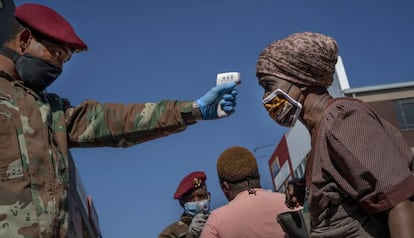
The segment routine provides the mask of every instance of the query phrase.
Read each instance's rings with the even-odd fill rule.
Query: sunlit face
[[[266,76],[261,76],[258,78],[259,84],[264,90],[264,92],[263,99],[267,97],[270,94],[277,89],[279,89],[285,92],[291,91],[288,89],[290,88],[292,84],[289,82],[285,80],[281,79],[271,76],[265,75]]]
[[[29,54],[42,59],[52,64],[62,68],[64,63],[70,60],[73,53],[72,49],[70,47],[40,38],[36,38],[32,36],[30,43],[24,53]]]

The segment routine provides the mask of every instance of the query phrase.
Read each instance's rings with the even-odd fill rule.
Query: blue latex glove
[[[225,83],[214,87],[208,91],[205,95],[200,98],[196,100],[196,102],[200,110],[203,120],[207,120],[220,118],[225,117],[231,114],[235,111],[237,91],[235,88],[236,84],[235,82],[228,82],[230,83]]]

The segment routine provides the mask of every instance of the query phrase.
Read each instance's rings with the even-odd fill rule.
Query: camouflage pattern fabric
[[[4,72],[0,72],[0,223],[0,237],[16,238],[25,237],[67,237],[70,218],[68,211],[68,169],[69,149],[73,147],[111,146],[116,147],[125,147],[175,133],[185,130],[187,125],[195,123],[195,119],[192,115],[192,102],[162,101],[156,103],[134,104],[127,105],[107,103],[101,104],[95,101],[86,101],[75,107],[70,105],[69,101],[52,94],[37,94],[12,78]]]
[[[192,219],[192,217],[183,213],[179,221],[173,223],[167,227],[159,234],[158,238],[192,238],[194,237],[192,233],[188,232]]]

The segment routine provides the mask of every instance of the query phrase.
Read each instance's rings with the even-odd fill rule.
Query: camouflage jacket
[[[188,232],[190,224],[191,224],[192,218],[191,216],[184,214],[183,214],[180,219],[180,220],[171,224],[167,227],[159,234],[158,238],[193,238],[194,236],[189,232]]]
[[[69,149],[73,147],[96,147],[101,146],[124,147],[129,146],[182,131],[189,125],[196,122],[192,112],[192,102],[162,101],[156,103],[134,104],[127,105],[110,103],[102,104],[91,100],[85,101],[77,106],[71,106],[68,100],[60,98],[56,95],[47,93],[37,94],[9,76],[4,72],[0,71],[0,206],[0,237],[67,237],[70,218],[68,211],[68,169]]]

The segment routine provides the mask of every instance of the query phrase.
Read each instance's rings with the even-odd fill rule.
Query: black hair
[[[8,29],[8,34],[6,40],[6,42],[14,40],[17,36],[24,28],[24,26],[14,17],[13,17],[10,22]]]
[[[41,34],[35,30],[25,24],[14,17],[13,17],[10,22],[10,24],[8,30],[8,35],[6,39],[6,42],[14,40],[17,36],[23,29],[28,28],[35,39],[47,39],[47,37],[45,37]]]
[[[257,177],[255,178],[247,178],[241,181],[235,182],[230,182],[219,178],[221,184],[222,183],[225,181],[228,184],[229,188],[233,194],[237,194],[243,191],[249,190],[247,191],[249,191],[255,188],[261,188],[260,180],[261,179]]]

